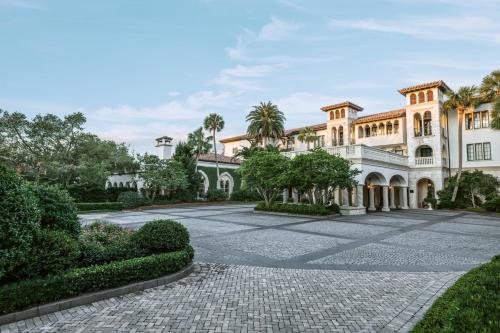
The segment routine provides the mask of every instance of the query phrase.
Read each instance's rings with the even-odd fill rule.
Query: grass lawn
[[[463,276],[438,299],[427,312],[424,317],[415,327],[412,331],[413,333],[434,332],[476,332],[487,333],[500,332],[500,254],[493,258],[491,262],[483,265],[470,271]]]

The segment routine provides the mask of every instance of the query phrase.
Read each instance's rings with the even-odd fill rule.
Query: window
[[[432,148],[428,147],[421,147],[420,150],[420,156],[418,157],[432,157],[433,155],[433,153]]]
[[[332,110],[329,114],[329,119],[332,120],[334,119],[334,113]]]
[[[388,122],[386,126],[386,134],[388,135],[392,134],[393,127],[391,122]]]
[[[473,161],[474,159],[474,145],[472,144],[467,144],[467,160],[469,161]]]
[[[476,143],[475,146],[475,159],[478,160],[483,160],[483,154],[482,143]]]
[[[483,144],[483,154],[484,160],[491,160],[491,144],[488,142],[484,143]]]
[[[380,135],[384,135],[385,133],[385,127],[383,123],[380,123],[378,127],[379,136]]]
[[[340,118],[340,115],[339,110],[336,110],[335,113],[335,118],[338,119]]]
[[[482,128],[488,128],[489,126],[489,112],[487,111],[483,111],[482,113],[481,111],[482,117]]]
[[[373,124],[371,130],[371,135],[373,136],[377,136],[377,125]]]
[[[467,113],[466,115],[465,113],[465,129],[468,130],[472,129],[472,115],[471,113]]]
[[[345,109],[341,109],[341,118],[344,118],[345,116]]]
[[[431,119],[431,113],[430,111],[426,111],[424,114],[424,123],[423,121],[424,129],[424,135],[427,136],[432,134]]]
[[[432,90],[428,90],[427,93],[427,101],[433,101],[433,92]]]
[[[413,92],[410,96],[410,104],[412,105],[416,104],[416,96]]]
[[[394,134],[398,134],[399,127],[399,123],[397,119],[394,123]]]
[[[370,134],[370,129],[369,125],[366,125],[365,128],[365,137],[370,137],[371,133]]]
[[[340,146],[344,145],[343,127],[341,125],[338,130],[338,136],[339,144]]]
[[[233,147],[232,150],[232,154],[235,155],[238,153],[238,147]]]
[[[480,112],[475,112],[474,115],[474,129],[477,129],[481,127],[480,124],[480,116],[481,116]]]
[[[419,113],[416,113],[414,116],[414,136],[417,137],[422,136],[422,121],[421,117]]]
[[[425,101],[425,96],[424,92],[420,92],[418,95],[418,102],[420,103],[424,103]]]

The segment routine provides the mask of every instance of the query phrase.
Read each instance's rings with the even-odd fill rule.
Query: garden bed
[[[415,327],[412,331],[413,333],[428,332],[482,332],[487,333],[500,332],[500,317],[498,316],[500,300],[500,256],[496,256],[490,262],[472,270],[464,275],[437,300],[427,312],[424,317]]]
[[[335,206],[329,209],[322,205],[304,204],[277,203],[273,203],[270,207],[266,207],[266,205],[261,202],[255,207],[255,211],[261,211],[268,212],[283,213],[303,215],[322,216],[328,215],[334,213],[338,213],[338,206]]]

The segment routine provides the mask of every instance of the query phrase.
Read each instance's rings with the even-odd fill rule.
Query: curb
[[[37,306],[24,310],[3,315],[0,316],[0,325],[8,324],[14,322],[48,314],[78,306],[90,304],[94,302],[135,292],[168,284],[179,280],[189,275],[194,271],[194,266],[192,262],[188,266],[177,272],[155,279],[144,281],[134,283],[111,289],[85,294],[71,298],[66,299]]]

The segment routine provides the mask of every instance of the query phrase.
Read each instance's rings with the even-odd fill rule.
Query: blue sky
[[[278,105],[287,118],[287,128],[324,122],[326,117],[318,108],[323,105],[348,100],[365,107],[364,115],[402,107],[404,102],[396,89],[443,78],[453,89],[462,85],[479,84],[484,75],[500,67],[500,0],[453,0],[304,1],[292,0],[262,1],[210,0],[162,1],[92,0],[78,1],[0,0],[0,108],[32,115],[51,112],[61,115],[81,110],[87,117],[87,129],[105,138],[127,143],[137,152],[151,151],[155,136],[169,135],[179,140],[201,125],[204,117],[213,111],[222,114],[227,124],[220,137],[241,134],[246,128],[244,118],[254,104],[270,100]]]

